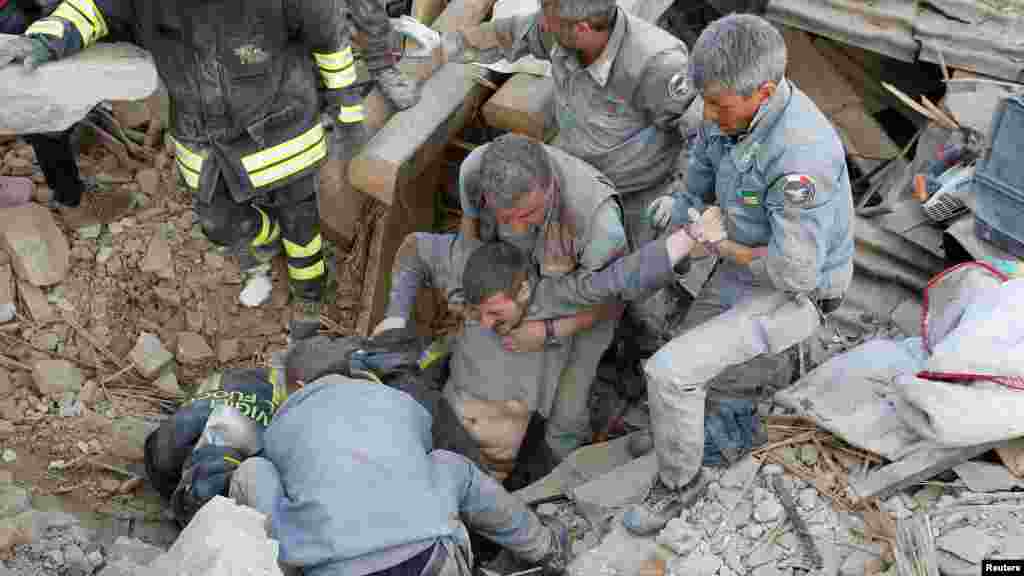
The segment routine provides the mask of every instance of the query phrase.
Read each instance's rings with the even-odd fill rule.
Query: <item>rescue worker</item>
[[[308,576],[417,574],[471,576],[473,560],[467,528],[515,553],[522,561],[543,567],[543,574],[562,574],[570,551],[567,529],[555,519],[546,524],[518,498],[510,494],[463,455],[433,448],[431,438],[433,402],[426,401],[420,390],[352,377],[331,370],[321,373],[303,368],[306,383],[278,409],[263,436],[263,454],[246,459],[232,474],[229,494],[240,504],[250,506],[269,517],[268,535],[279,542],[279,561],[287,575],[300,571]],[[304,363],[304,352],[294,349],[287,360],[288,370]]]
[[[703,209],[706,198],[713,198],[724,214],[728,237],[714,247],[720,258],[708,285],[686,319],[686,330],[645,362],[653,439],[660,468],[644,501],[627,511],[623,524],[635,534],[653,533],[697,498],[707,483],[701,470],[706,383],[727,368],[785,350],[809,337],[819,325],[821,316],[837,308],[852,280],[854,247],[852,197],[843,146],[832,125],[808,97],[784,77],[788,56],[783,38],[771,24],[757,16],[734,14],[713,22],[701,34],[694,47],[689,70],[695,88],[703,94],[705,122],[693,147],[685,190],[651,204],[652,221],[659,225],[684,223],[691,208]]]
[[[460,170],[460,193],[464,217],[461,235],[489,242],[500,239],[516,246],[526,254],[544,277],[557,277],[569,274],[584,276],[599,270],[628,251],[621,209],[614,187],[602,174],[585,162],[561,150],[525,136],[508,134],[478,148],[478,153],[467,158]],[[612,341],[618,314],[611,317],[583,320],[589,325],[575,334],[563,353],[572,356],[571,370],[564,371],[557,379],[544,382],[542,396],[550,402],[547,430],[549,445],[559,460],[591,440],[588,400],[601,356]],[[558,334],[552,333],[550,324],[538,319],[524,322],[506,336],[503,346],[510,352],[530,352],[558,342]],[[580,304],[595,304],[586,294],[578,294]]]
[[[503,58],[512,61],[528,55],[550,61],[555,88],[554,114],[559,132],[552,145],[594,166],[609,179],[620,196],[632,250],[654,238],[654,231],[644,217],[648,203],[680,186],[685,166],[685,123],[681,120],[695,98],[686,73],[688,54],[685,44],[668,32],[619,8],[614,0],[541,0],[540,12],[499,19],[442,36],[406,17],[395,28],[424,46],[423,55],[438,44],[449,61],[493,63]],[[654,300],[631,308],[630,316],[664,341],[662,322],[654,316],[665,312]],[[483,151],[476,150],[466,159],[460,179],[475,165]],[[478,216],[466,213],[468,220]]]
[[[323,254],[317,200],[317,170],[328,154],[328,137],[321,121],[318,81],[325,87],[323,99],[333,126],[330,149],[334,155],[350,157],[364,139],[365,108],[354,84],[356,77],[343,0],[244,2],[238,0],[161,2],[150,0],[66,0],[49,16],[32,24],[22,37],[5,38],[0,46],[0,66],[21,59],[28,70],[46,61],[75,53],[109,34],[126,35],[151,52],[172,101],[172,129],[178,170],[194,195],[194,208],[209,240],[238,252],[246,282],[240,298],[245,305],[259,305],[270,296],[269,261],[284,246],[293,300],[290,339],[306,338],[318,330],[326,268]]]
[[[574,367],[572,340],[615,309],[605,306],[590,308],[617,295],[628,302],[673,280],[672,266],[693,249],[692,237],[714,236],[722,227],[715,210],[709,210],[699,226],[679,231],[624,258],[615,259],[599,273],[542,277],[525,253],[506,242],[481,243],[457,234],[414,233],[406,237],[398,252],[392,276],[392,288],[385,318],[375,330],[375,334],[407,327],[419,288],[432,287],[442,292],[451,309],[464,312],[465,321],[451,348],[450,376],[444,389],[444,398],[479,445],[481,460],[486,470],[502,481],[518,464],[536,478],[547,474],[555,464],[545,450],[535,448],[519,457],[530,426],[544,426],[554,403],[552,384]],[[523,321],[541,322],[550,336],[540,349],[515,352],[502,349]],[[588,301],[580,306],[581,294]]]

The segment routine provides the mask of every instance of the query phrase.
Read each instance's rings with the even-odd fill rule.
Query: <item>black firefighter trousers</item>
[[[230,248],[238,254],[243,272],[259,265],[265,265],[278,252],[277,243],[282,242],[287,258],[290,290],[294,298],[321,302],[326,278],[318,204],[319,175],[315,173],[273,191],[250,203],[237,203],[220,177],[207,203],[195,196],[194,208],[206,236],[216,244]]]

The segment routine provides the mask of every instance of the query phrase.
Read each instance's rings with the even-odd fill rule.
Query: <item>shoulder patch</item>
[[[690,82],[686,71],[676,73],[676,74],[671,77],[668,83],[668,97],[674,100],[681,100],[688,96],[690,92]]]
[[[788,174],[780,178],[780,184],[784,199],[786,204],[798,207],[806,206],[812,202],[815,196],[816,188],[814,178],[808,175],[802,174]]]

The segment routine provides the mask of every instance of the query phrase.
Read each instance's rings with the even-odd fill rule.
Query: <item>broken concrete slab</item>
[[[568,495],[572,489],[610,472],[634,459],[629,450],[631,435],[627,435],[608,442],[588,446],[575,450],[548,475],[514,493],[524,501],[529,502],[561,495]]]
[[[1000,545],[1000,540],[990,535],[984,531],[974,526],[965,526],[953,530],[937,538],[935,542],[937,549],[944,550],[972,564],[978,564]]]
[[[279,544],[268,537],[264,528],[265,516],[254,509],[236,504],[230,499],[216,495],[201,508],[167,553],[157,558],[149,567],[148,576],[176,576],[180,574],[205,574],[211,576],[227,576],[233,574],[258,574],[266,576],[282,576],[277,561]]]
[[[11,257],[14,269],[19,278],[37,287],[48,286],[61,282],[64,278],[69,266],[70,250],[66,239],[56,223],[49,209],[39,204],[31,203],[16,207],[0,210],[0,247],[7,251]]]
[[[33,366],[32,376],[37,389],[41,395],[59,396],[69,391],[77,391],[81,389],[83,378],[81,371],[74,365],[66,360],[55,359],[37,361]]]
[[[131,538],[124,536],[119,536],[108,549],[108,558],[115,560],[127,560],[139,565],[144,566],[148,565],[165,552],[164,550],[135,538]]]
[[[146,98],[158,88],[158,76],[155,66],[148,52],[129,43],[100,43],[67,58],[45,63],[33,72],[26,72],[21,66],[8,66],[0,69],[0,85],[6,86],[5,105],[0,112],[0,134],[26,134],[64,131],[82,118],[97,104],[105,100],[136,100]]]
[[[203,337],[199,334],[194,332],[180,332],[177,337],[177,352],[176,356],[179,361],[186,364],[194,364],[199,363],[214,357],[214,353]]]
[[[850,488],[862,499],[877,497],[885,500],[896,492],[916,483],[930,478],[959,464],[972,459],[1004,443],[994,442],[981,445],[963,448],[924,447],[906,456],[902,459],[882,467],[862,478],[852,479]]]
[[[139,336],[135,346],[130,354],[130,359],[142,375],[147,378],[153,378],[165,365],[173,360],[173,355],[164,348],[158,336],[143,331]]]
[[[985,462],[967,461],[954,467],[954,471],[967,485],[968,489],[974,492],[993,492],[1011,490],[1017,487],[1024,487],[1024,481],[1014,476],[1005,466]]]
[[[659,553],[654,539],[633,536],[624,528],[617,517],[613,522],[613,528],[598,547],[580,555],[571,562],[566,571],[569,576],[592,576],[596,575],[639,576],[642,565]]]
[[[141,272],[154,273],[160,278],[169,279],[174,279],[174,264],[169,243],[160,230],[157,230],[151,239],[145,256],[140,266]]]
[[[631,504],[642,500],[658,470],[657,455],[651,452],[571,490],[571,495],[579,511],[588,518],[598,518],[604,516],[611,510]]]
[[[678,555],[685,557],[691,554],[699,544],[704,534],[698,527],[690,524],[681,518],[673,518],[658,534],[655,542],[670,549]]]

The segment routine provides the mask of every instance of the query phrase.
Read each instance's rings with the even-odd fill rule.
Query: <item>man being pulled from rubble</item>
[[[528,55],[550,61],[555,88],[555,115],[558,133],[553,145],[590,164],[606,176],[621,196],[631,246],[634,250],[655,236],[644,216],[647,205],[658,196],[669,194],[681,184],[685,140],[680,121],[695,98],[686,74],[688,55],[685,44],[668,32],[617,7],[615,0],[541,0],[540,12],[499,19],[442,36],[406,17],[395,28],[428,48],[441,45],[445,58],[452,61],[492,63],[504,58],[511,62]],[[655,300],[631,310],[630,316],[659,336]],[[463,163],[461,178],[475,170],[484,151],[477,149]],[[470,224],[480,217],[463,203],[463,209]]]
[[[486,242],[501,240],[511,243],[528,255],[543,277],[558,277],[569,274],[581,280],[627,252],[627,243],[619,203],[612,184],[593,167],[561,150],[524,136],[508,134],[480,147],[476,163],[468,169],[464,164],[460,174],[461,202],[466,219],[461,234],[468,239],[478,238]],[[531,319],[502,334],[504,349],[514,353],[536,352],[559,345],[565,334],[574,335],[557,354],[572,358],[572,369],[563,373],[553,365],[537,391],[538,404],[529,405],[547,417],[547,439],[552,451],[559,460],[590,440],[588,401],[600,358],[612,339],[618,314],[596,316],[584,309],[585,318],[555,320],[543,317]],[[573,282],[578,304],[594,305],[600,302],[585,293],[586,282]]]
[[[379,377],[372,371],[353,369],[354,352],[345,340],[318,336],[295,344],[285,360],[289,390],[294,390],[276,413],[263,435],[263,454],[244,460],[231,477],[230,497],[267,515],[269,536],[280,542],[279,562],[287,575],[301,571],[308,576],[417,575],[471,576],[473,560],[467,528],[513,552],[521,561],[542,566],[544,575],[562,573],[569,553],[567,529],[555,520],[546,525],[520,499],[512,495],[465,456],[438,448],[438,442],[459,433],[457,422],[441,413],[441,396],[414,374],[400,371]]]
[[[293,300],[290,338],[301,339],[317,332],[326,273],[317,202],[318,168],[328,154],[328,137],[321,119],[321,99],[325,105],[331,130],[331,153],[348,157],[363,143],[365,111],[354,83],[356,79],[344,0],[243,2],[236,0],[158,2],[151,0],[66,0],[49,16],[32,24],[22,37],[6,37],[0,45],[0,66],[20,59],[28,69],[86,48],[109,34],[125,35],[151,52],[171,99],[173,136],[179,172],[194,195],[194,208],[209,239],[239,252],[246,281],[240,300],[250,306],[262,304],[270,295],[269,261],[284,246]],[[326,88],[320,96],[317,84]]]
[[[623,520],[630,532],[652,533],[696,499],[707,483],[701,470],[706,384],[724,370],[764,355],[777,353],[811,336],[822,316],[837,308],[852,279],[853,257],[852,197],[843,147],[833,127],[811,100],[784,77],[787,62],[786,43],[769,22],[752,15],[730,15],[707,26],[695,44],[690,67],[694,87],[702,92],[705,121],[693,146],[686,189],[652,203],[652,220],[659,225],[686,223],[691,208],[703,208],[706,199],[713,198],[724,214],[728,237],[714,247],[721,259],[686,322],[686,329],[645,363],[654,447],[660,468],[644,501],[628,511]]]
[[[599,272],[583,275],[541,276],[526,254],[507,242],[485,243],[456,234],[415,233],[407,236],[397,254],[387,315],[374,333],[406,328],[419,288],[434,287],[442,293],[452,309],[465,311],[465,322],[452,347],[449,378],[444,389],[445,400],[477,444],[483,466],[500,480],[515,468],[533,479],[548,473],[554,463],[545,444],[524,446],[538,428],[542,431],[552,405],[554,385],[561,376],[572,374],[579,359],[572,354],[571,339],[617,308],[606,303],[613,296],[629,302],[673,280],[672,266],[689,253],[694,244],[690,236],[714,240],[725,234],[716,208],[711,208],[697,225],[689,226],[626,257],[616,259]],[[540,350],[504,351],[502,342],[523,323],[543,320],[562,345],[547,342]],[[580,305],[581,295],[589,300]]]

